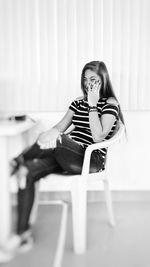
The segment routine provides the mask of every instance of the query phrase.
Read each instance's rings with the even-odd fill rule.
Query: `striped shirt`
[[[74,113],[73,117],[72,122],[75,127],[75,129],[70,133],[70,137],[74,140],[80,144],[85,148],[89,145],[94,143],[91,132],[90,128],[88,107],[89,107],[87,100],[83,99],[81,99],[73,101],[69,107]],[[97,104],[98,114],[98,115],[100,119],[102,115],[107,114],[111,114],[115,116],[115,121],[110,131],[106,137],[105,136],[104,140],[107,140],[112,137],[113,134],[116,128],[117,122],[119,118],[118,114],[119,112],[119,105],[117,104],[113,104],[107,103],[107,98],[100,98]],[[103,158],[105,159],[107,151],[107,150],[108,149],[104,148],[96,151],[100,152]]]

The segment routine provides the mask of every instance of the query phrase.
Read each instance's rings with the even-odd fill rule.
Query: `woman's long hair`
[[[94,61],[87,63],[84,67],[82,71],[81,78],[81,88],[83,92],[85,98],[87,97],[87,93],[86,89],[84,85],[84,81],[85,71],[89,69],[93,71],[98,75],[99,75],[102,81],[102,84],[100,92],[101,97],[107,98],[111,97],[115,98],[117,102],[118,102],[117,98],[113,90],[113,89],[109,76],[108,71],[104,62],[100,61]],[[125,124],[124,121],[123,115],[119,104],[119,117],[123,124]]]

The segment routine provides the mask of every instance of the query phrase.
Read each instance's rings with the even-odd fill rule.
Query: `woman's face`
[[[87,69],[84,74],[83,80],[84,84],[84,87],[87,93],[90,89],[92,92],[92,88],[96,86],[98,87],[96,88],[100,91],[102,85],[102,81],[100,76],[96,73],[93,71],[89,69]]]

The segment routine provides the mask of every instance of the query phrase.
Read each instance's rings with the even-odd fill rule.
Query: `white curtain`
[[[150,81],[149,77],[150,63],[150,33],[149,29],[150,21],[150,0],[0,0],[0,111],[64,111],[74,98],[81,95],[80,86],[80,79],[81,71],[85,63],[92,60],[101,60],[105,62],[110,73],[114,89],[124,111],[125,110],[150,110]]]

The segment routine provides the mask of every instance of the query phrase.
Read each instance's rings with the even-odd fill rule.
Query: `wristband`
[[[95,106],[89,106],[88,110],[89,112],[98,111],[97,107]]]
[[[97,109],[93,109],[89,110],[89,113],[93,112],[97,112]]]

